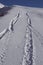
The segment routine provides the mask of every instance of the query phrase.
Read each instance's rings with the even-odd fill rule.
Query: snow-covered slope
[[[8,14],[5,15],[6,16],[0,17],[0,32],[2,32],[4,29],[9,27],[9,23],[10,23],[11,19],[15,18],[15,16],[17,16],[18,12],[20,12],[20,18],[18,20],[17,23],[14,25],[14,31],[10,33],[8,32],[6,33],[6,35],[3,36],[3,38],[0,40],[0,55],[3,51],[2,48],[5,47],[4,45],[8,44],[8,48],[6,52],[7,54],[6,55],[7,55],[7,58],[5,59],[5,63],[3,65],[21,65],[23,60],[23,56],[24,56],[24,46],[25,46],[25,34],[26,34],[26,26],[27,26],[27,16],[26,16],[26,13],[28,12],[29,16],[31,20],[33,28],[35,29],[36,34],[34,34],[34,32],[32,33],[33,34],[33,47],[36,50],[34,52],[35,59],[34,60],[35,60],[35,64],[34,65],[43,65],[43,37],[42,36],[43,36],[43,8],[32,8],[33,7],[13,6],[12,9],[8,11]],[[40,34],[39,34],[40,31]],[[39,31],[37,32],[37,31]],[[42,36],[41,36],[42,35]],[[42,38],[42,39],[41,38]]]

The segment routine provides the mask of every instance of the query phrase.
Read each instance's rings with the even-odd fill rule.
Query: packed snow
[[[29,27],[32,29],[32,33],[33,47],[33,56],[34,54],[33,58],[34,62],[33,65],[43,65],[43,8],[39,8],[27,7],[15,5],[11,7],[12,9],[8,11],[8,14],[4,15],[6,16],[0,17],[0,38],[1,36],[0,41],[0,65],[23,65],[23,62],[24,57],[25,53],[24,54],[25,50],[25,47],[26,43],[24,43],[30,40],[27,39],[26,41],[26,36],[28,39],[29,35],[27,34],[25,33],[30,31],[29,30],[27,26],[27,25],[29,23],[27,23],[29,20],[26,14],[27,12],[29,16],[29,17],[31,20],[31,25],[33,26]],[[20,17],[18,17],[18,19],[14,17],[17,17],[19,11],[20,15]],[[11,26],[13,25],[13,31],[10,30],[12,30]],[[6,34],[6,29],[9,29],[7,33]],[[26,32],[26,27],[27,27],[27,31]],[[5,34],[4,35],[4,36],[1,35]],[[15,22],[16,20],[16,24]],[[25,65],[25,62],[24,64]]]

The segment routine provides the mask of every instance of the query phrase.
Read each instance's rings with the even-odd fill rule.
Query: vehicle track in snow
[[[42,40],[43,39],[42,36],[40,34],[38,36],[37,31],[31,26],[31,22],[29,23],[29,18],[28,17],[27,28],[26,28],[26,38],[25,41],[26,41],[26,45],[25,44],[24,53],[25,53],[24,57],[23,57],[23,62],[22,62],[22,65],[33,65],[33,61],[34,59],[33,59],[33,38],[32,38],[32,32],[36,33],[36,35],[38,38]],[[11,22],[10,21],[9,28],[6,29],[2,33],[0,33],[0,41],[4,37],[7,32],[12,32],[14,30],[13,27],[18,20],[19,18],[16,18],[19,17],[20,14],[19,13],[17,17],[13,18],[13,20],[11,20]],[[0,56],[2,58],[2,56],[4,56],[3,53],[2,56]],[[8,40],[7,41],[9,40],[9,36],[8,36]],[[31,31],[29,32],[29,31]],[[15,20],[15,21],[14,20]],[[15,22],[16,21],[16,22]],[[29,23],[29,24],[28,23]],[[34,29],[34,30],[33,30]],[[35,31],[35,32],[34,31]],[[10,34],[9,34],[10,35]],[[7,49],[8,50],[8,49]],[[2,62],[3,62],[3,61]]]

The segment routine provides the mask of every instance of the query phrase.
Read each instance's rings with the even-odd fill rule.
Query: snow
[[[6,7],[5,6],[5,4],[4,6],[1,2],[0,4],[0,8]]]
[[[18,12],[20,12],[21,17],[19,18],[17,22],[14,26],[14,31],[10,33],[9,32],[5,34],[7,35],[4,35],[2,39],[0,41],[0,54],[3,53],[2,47],[3,48],[5,48],[4,44],[5,45],[7,45],[8,49],[6,50],[7,56],[5,60],[5,63],[2,65],[21,65],[23,60],[24,53],[25,39],[26,30],[27,22],[27,18],[26,13],[28,12],[30,18],[32,23],[32,25],[36,31],[37,30],[39,33],[40,31],[40,33],[43,37],[43,8],[37,8],[29,7],[25,7],[16,5],[14,6],[13,6],[11,10],[8,11],[8,14],[4,15],[6,16],[0,17],[0,33],[6,28],[10,27],[9,26],[10,21],[17,16]],[[32,31],[33,39],[33,43],[34,55],[35,59],[34,57],[35,60],[34,63],[35,61],[34,65],[43,65],[43,44],[42,45],[41,42],[43,43],[43,42],[38,39],[38,38]],[[39,36],[40,36],[41,39],[41,36],[39,35],[38,34],[37,32],[38,37]],[[26,35],[27,37],[29,36],[27,35]]]

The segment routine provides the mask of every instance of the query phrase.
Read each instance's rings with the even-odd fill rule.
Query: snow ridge
[[[3,30],[0,34],[0,39],[2,39],[5,34],[9,31],[9,32],[14,31],[13,26],[15,25],[19,18],[20,14],[19,12],[18,15],[10,21],[9,26],[8,28]]]

